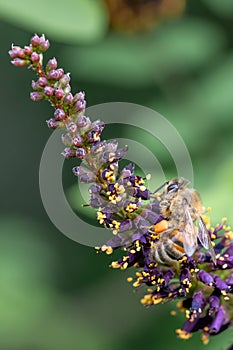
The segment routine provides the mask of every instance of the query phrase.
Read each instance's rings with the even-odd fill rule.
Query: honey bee
[[[208,250],[215,264],[216,261],[215,254],[208,231],[202,218],[205,210],[198,194],[194,189],[188,187],[189,181],[183,178],[178,178],[165,183],[166,187],[160,196],[161,199],[160,206],[161,215],[165,218],[161,223],[155,224],[153,228],[155,233],[159,234],[160,238],[157,242],[153,243],[151,250],[151,258],[160,263],[169,264],[179,259],[184,255],[191,256],[193,255],[198,245],[198,240],[204,248]]]

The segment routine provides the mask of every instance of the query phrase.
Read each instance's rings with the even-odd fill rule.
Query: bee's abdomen
[[[157,262],[165,264],[168,263],[168,264],[172,262],[176,261],[179,259],[185,254],[182,242],[181,241],[168,238],[165,242],[161,240],[160,242],[156,243],[152,249],[152,258]]]

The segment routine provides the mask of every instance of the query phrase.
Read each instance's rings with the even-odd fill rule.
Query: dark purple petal
[[[216,311],[218,311],[220,304],[220,295],[212,294],[209,298],[209,303],[210,307],[209,311],[209,315],[213,315]]]
[[[212,333],[218,333],[224,323],[225,323],[226,319],[226,313],[223,307],[224,306],[221,306],[218,311],[211,325],[210,324],[209,332]]]
[[[217,288],[222,291],[228,291],[229,289],[229,287],[226,282],[219,277],[220,276],[215,275],[214,278],[215,283],[216,287]]]
[[[204,283],[208,285],[213,285],[214,281],[214,278],[207,272],[203,270],[200,270],[198,274],[199,279]]]
[[[198,312],[200,314],[202,313],[207,302],[202,291],[199,291],[194,293],[192,303],[191,310],[194,311]]]

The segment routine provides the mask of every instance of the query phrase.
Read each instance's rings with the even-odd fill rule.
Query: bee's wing
[[[197,235],[196,228],[193,222],[191,215],[189,211],[189,208],[187,204],[185,204],[184,207],[184,221],[183,240],[183,244],[185,252],[188,256],[192,256],[195,251],[197,247]]]
[[[205,223],[204,223],[202,218],[200,217],[198,220],[199,229],[198,232],[198,238],[203,247],[208,250],[215,264],[216,264],[216,259],[215,252],[212,245],[208,230],[207,229]]]

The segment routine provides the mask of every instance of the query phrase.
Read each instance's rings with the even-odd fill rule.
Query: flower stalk
[[[85,115],[86,102],[84,92],[79,92],[73,95],[70,84],[70,74],[59,68],[56,58],[52,58],[44,66],[43,61],[43,54],[49,47],[49,41],[43,36],[34,35],[29,45],[23,48],[13,45],[9,53],[14,66],[27,66],[35,71],[38,80],[32,82],[32,91],[30,96],[33,101],[48,100],[54,109],[53,115],[47,122],[48,127],[52,129],[62,128],[65,132],[62,136],[62,141],[65,147],[62,154],[66,158],[76,158],[82,161],[81,165],[73,168],[73,173],[82,182],[90,184],[89,190],[90,198],[89,205],[97,211],[97,221],[112,231],[113,237],[101,247],[96,247],[97,251],[110,255],[117,249],[123,250],[123,257],[111,263],[111,268],[125,270],[133,266],[136,271],[135,275],[127,280],[137,289],[142,286],[147,287],[147,291],[140,302],[147,307],[161,303],[177,300],[177,308],[185,314],[186,320],[183,326],[176,331],[178,336],[183,339],[189,339],[194,332],[200,332],[203,343],[207,344],[210,338],[224,331],[233,324],[233,232],[224,219],[219,225],[212,227],[207,216],[203,216],[214,250],[216,261],[212,259],[209,251],[204,249],[199,241],[194,254],[190,256],[185,254],[170,263],[162,262],[152,253],[152,249],[162,238],[169,224],[169,220],[161,214],[161,198],[158,193],[153,194],[146,188],[145,179],[135,174],[133,163],[128,164],[120,171],[119,162],[126,155],[127,147],[118,149],[118,142],[114,140],[109,141],[101,140],[101,134],[104,128],[104,123],[99,120],[92,122],[89,117]]]

